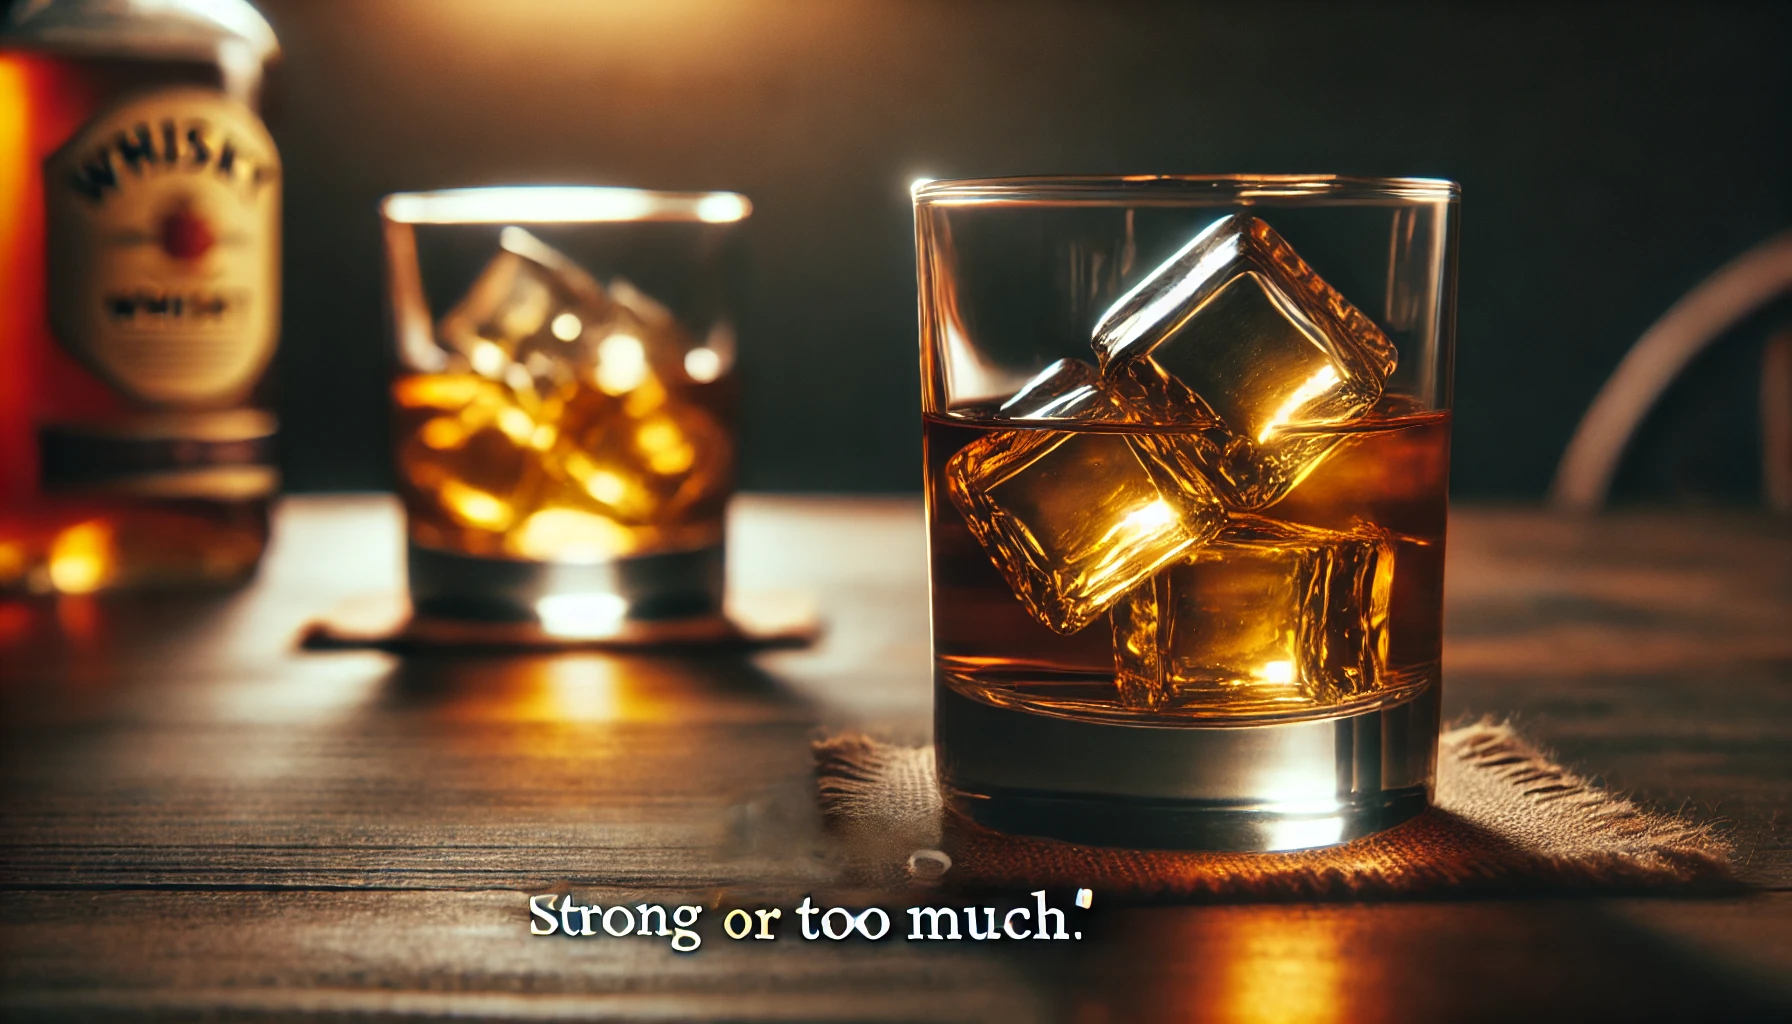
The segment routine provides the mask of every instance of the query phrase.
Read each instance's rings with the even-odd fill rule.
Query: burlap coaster
[[[805,646],[818,639],[823,626],[814,601],[805,594],[766,591],[730,595],[722,615],[646,622],[627,621],[599,636],[554,635],[535,623],[485,622],[417,615],[402,592],[371,594],[349,600],[309,623],[300,637],[299,646],[308,650],[377,649],[400,653],[436,649],[467,650],[543,650],[688,648],[692,647],[751,648]]]
[[[1278,854],[1187,853],[1096,848],[994,833],[942,811],[930,747],[899,747],[853,735],[817,743],[820,800],[831,827],[844,839],[853,880],[864,885],[898,885],[932,881],[944,859],[915,850],[942,849],[951,859],[942,881],[953,888],[1088,887],[1134,898],[1175,900],[1356,899],[1602,891],[1719,890],[1735,887],[1727,846],[1703,825],[1649,811],[1562,768],[1505,725],[1483,722],[1444,732],[1440,743],[1435,807],[1397,828],[1338,847]]]

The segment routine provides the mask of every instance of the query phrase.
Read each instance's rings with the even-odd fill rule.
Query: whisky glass
[[[956,813],[994,830],[1121,847],[1266,851],[1331,846],[1412,817],[1430,802],[1437,738],[1458,186],[1441,180],[1320,176],[1141,176],[930,181],[914,186],[935,689],[935,742],[943,800]]]
[[[724,512],[734,482],[734,307],[739,225],[751,213],[747,199],[732,193],[677,193],[618,188],[537,186],[459,189],[387,196],[381,207],[397,373],[392,383],[397,481],[407,518],[408,584],[416,613],[440,618],[531,624],[553,636],[604,639],[643,624],[717,615],[723,602]]]

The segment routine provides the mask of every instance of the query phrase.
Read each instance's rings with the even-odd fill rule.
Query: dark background
[[[1726,259],[1792,222],[1792,20],[1776,5],[1595,6],[1290,4],[1178,5],[1136,3],[735,0],[259,0],[286,48],[271,119],[287,165],[286,317],[281,370],[288,479],[295,489],[377,488],[387,482],[376,199],[386,191],[501,182],[581,182],[738,190],[752,197],[750,301],[742,316],[744,487],[791,490],[919,488],[920,462],[911,220],[906,189],[911,178],[1067,172],[1324,172],[1445,176],[1464,184],[1455,489],[1463,497],[1539,497],[1578,417],[1627,347],[1675,299]],[[1645,431],[1622,478],[1630,493],[1740,498],[1757,493],[1756,382],[1760,321],[1702,360]]]

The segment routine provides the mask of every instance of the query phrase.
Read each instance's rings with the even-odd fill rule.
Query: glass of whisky
[[[1448,181],[1319,175],[932,180],[914,187],[935,678],[935,739],[942,796],[953,811],[991,829],[1112,847],[1265,851],[1327,846],[1395,825],[1425,808],[1431,795],[1437,731],[1459,188]]]
[[[398,367],[392,386],[398,487],[406,511],[410,597],[417,614],[441,618],[533,625],[551,636],[602,639],[650,623],[717,615],[722,607],[724,511],[734,480],[734,300],[740,223],[751,213],[747,199],[732,193],[679,193],[617,188],[540,186],[463,189],[391,195],[382,204],[388,287]]]

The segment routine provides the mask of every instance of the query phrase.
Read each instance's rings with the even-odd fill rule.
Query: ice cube
[[[447,347],[464,357],[474,371],[492,379],[503,379],[505,368],[523,357],[522,349],[532,341],[539,348],[570,344],[583,334],[584,325],[611,319],[613,304],[600,283],[574,261],[521,228],[507,227],[500,234],[500,250],[483,268],[458,304],[444,316],[437,330]]]
[[[1219,500],[1200,475],[1176,476],[1142,452],[1130,434],[1113,430],[1024,428],[990,433],[968,444],[949,460],[945,472],[948,495],[1024,607],[1037,619],[1058,633],[1075,633],[1099,617],[1127,591],[1219,530],[1225,515]],[[1113,414],[1109,400],[1087,380],[1087,365],[1066,361],[1049,368],[1003,408],[1044,419],[1072,418],[1089,425]]]
[[[1092,340],[1108,386],[1142,418],[1197,427],[1183,436],[1158,436],[1150,442],[1158,458],[1173,465],[1200,468],[1233,508],[1257,509],[1279,499],[1317,465],[1338,437],[1310,431],[1356,419],[1377,401],[1397,354],[1387,335],[1316,274],[1263,220],[1231,213],[1215,222],[1116,302],[1096,326]]]
[[[1090,363],[1073,359],[1061,359],[1042,370],[999,406],[999,415],[1016,420],[1055,420],[1126,419],[1124,411],[1103,386],[1099,371]]]
[[[507,530],[525,513],[541,477],[537,466],[544,425],[517,403],[508,386],[468,373],[401,378],[394,387],[397,406],[409,412],[405,421],[416,424],[399,445],[400,470],[412,486],[434,503],[446,518],[466,528],[494,532]]]
[[[408,378],[398,384],[397,398],[411,433],[401,445],[405,478],[453,524],[480,532],[506,554],[527,558],[593,560],[657,546],[710,543],[731,483],[733,442],[724,426],[680,387],[688,341],[672,312],[619,277],[608,289],[570,259],[519,228],[505,228],[498,253],[439,327],[455,372]]]
[[[582,389],[568,406],[561,420],[557,443],[548,456],[547,469],[562,485],[555,499],[570,508],[590,510],[629,525],[665,524],[715,504],[725,497],[731,483],[732,441],[727,431],[703,408],[662,387],[655,377],[616,396],[599,389]]]
[[[631,407],[652,406],[663,400],[668,389],[684,386],[691,376],[686,371],[687,356],[696,346],[670,310],[619,276],[606,289],[607,303],[603,320],[586,323],[574,349],[572,368],[575,376],[586,386],[592,386],[609,396],[631,396]]]
[[[1394,567],[1393,541],[1385,531],[1362,524],[1344,532],[1301,526],[1249,515],[1234,515],[1220,534],[1127,595],[1112,610],[1117,689],[1124,703],[1156,710],[1167,705],[1245,712],[1329,705],[1374,692],[1381,684],[1388,646],[1388,607]]]

